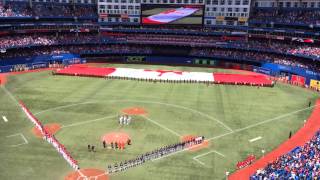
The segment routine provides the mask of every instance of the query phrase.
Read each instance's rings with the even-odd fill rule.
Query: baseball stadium
[[[320,0],[112,0],[0,0],[0,127],[0,180],[188,180],[233,180],[320,179]]]

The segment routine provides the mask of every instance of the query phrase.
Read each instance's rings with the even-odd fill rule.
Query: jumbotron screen
[[[141,7],[141,21],[143,25],[163,25],[167,24],[184,25],[202,25],[203,23],[203,5],[174,5],[146,4],[142,4]]]

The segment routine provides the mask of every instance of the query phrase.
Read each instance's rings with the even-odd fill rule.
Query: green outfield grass
[[[282,84],[278,84],[273,88],[262,88],[242,86],[213,85],[208,87],[203,84],[174,84],[154,83],[120,80],[108,80],[95,78],[60,76],[52,76],[50,71],[10,76],[5,87],[0,88],[0,127],[0,157],[1,161],[0,170],[0,179],[30,179],[37,180],[50,179],[54,180],[62,179],[72,170],[52,146],[31,134],[32,124],[20,110],[15,99],[22,100],[35,116],[44,123],[60,123],[64,127],[55,135],[79,162],[81,168],[92,168],[105,169],[107,164],[133,158],[142,153],[179,141],[179,136],[191,134],[204,135],[207,139],[211,138],[209,147],[195,152],[184,151],[165,158],[159,159],[111,176],[111,180],[201,180],[224,179],[226,171],[235,172],[236,163],[244,159],[250,154],[262,157],[261,150],[270,151],[287,139],[290,131],[295,132],[303,125],[304,120],[308,118],[312,110],[307,108],[309,101],[315,102],[318,97],[316,93],[300,88]],[[132,145],[122,152],[102,149],[100,139],[104,133],[119,131],[128,133],[132,139]],[[122,128],[118,125],[116,116],[120,114],[122,109],[137,106],[145,108],[148,112],[147,118],[140,116],[134,116],[133,124]],[[230,70],[189,67],[132,65],[120,65],[114,64],[110,66],[140,68],[214,72],[231,72]],[[87,144],[95,144],[97,148],[97,153],[88,153]],[[249,140],[259,136],[263,139],[250,143]],[[6,116],[9,121],[4,123],[1,116]],[[22,136],[26,138],[27,143],[19,146],[13,146],[25,142]],[[302,109],[306,110],[293,113]],[[235,132],[229,133],[230,129]]]

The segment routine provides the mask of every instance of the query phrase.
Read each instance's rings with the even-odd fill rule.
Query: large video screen
[[[184,5],[168,4],[164,5],[160,4],[142,4],[141,7],[141,21],[143,25],[163,25],[167,24],[184,25],[202,25],[203,21],[203,5]]]

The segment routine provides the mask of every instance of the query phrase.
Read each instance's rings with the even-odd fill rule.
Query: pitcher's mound
[[[119,142],[121,143],[125,143],[125,144],[127,143],[129,139],[131,139],[129,135],[127,133],[121,132],[110,132],[112,133],[108,133],[102,136],[101,141],[104,141],[109,144],[112,143],[116,142],[119,143]]]
[[[65,180],[92,180],[90,179],[99,180],[109,180],[109,178],[105,171],[97,169],[81,169],[81,170],[73,172],[69,174],[65,177]]]
[[[52,124],[48,124],[44,126],[44,129],[50,133],[50,134],[54,134],[60,130],[61,129],[61,125],[57,123],[50,123]],[[42,138],[42,134],[41,133],[38,129],[34,127],[32,130],[32,131],[36,137]]]
[[[125,114],[130,115],[143,115],[147,114],[147,112],[144,108],[138,107],[134,107],[130,108],[124,109],[121,111]]]

